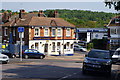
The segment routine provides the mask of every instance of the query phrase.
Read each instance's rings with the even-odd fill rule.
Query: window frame
[[[45,28],[44,30],[44,35],[45,37],[49,37],[49,28]],[[48,32],[48,35],[45,34],[46,33],[46,29],[48,30],[47,34]]]
[[[56,29],[54,28],[52,28],[52,37],[56,37],[55,36],[54,34],[53,36],[53,30],[55,30],[55,34],[56,34]]]
[[[57,37],[61,37],[61,33],[61,28],[57,28],[57,33]],[[60,31],[58,32],[59,29]],[[59,32],[60,34],[58,34]]]
[[[8,28],[6,26],[5,28],[4,31],[5,29],[4,36],[8,36]],[[6,32],[7,30],[7,34]]]
[[[70,37],[71,34],[71,29],[69,28],[66,29],[66,37]],[[69,32],[68,32],[68,29],[69,29]],[[68,34],[69,33],[69,34]]]
[[[13,32],[13,36],[17,35],[16,34],[16,32],[14,31],[16,31],[14,27]]]
[[[34,32],[35,30],[34,35],[36,37],[40,36],[40,28],[39,27],[35,27]],[[36,29],[38,29],[38,35],[36,35]]]

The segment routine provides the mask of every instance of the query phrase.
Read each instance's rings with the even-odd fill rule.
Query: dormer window
[[[120,23],[120,19],[118,18],[116,18],[115,21],[115,23]]]

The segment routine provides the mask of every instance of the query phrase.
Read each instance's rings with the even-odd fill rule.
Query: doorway
[[[44,50],[45,54],[48,54],[48,44],[45,44]]]

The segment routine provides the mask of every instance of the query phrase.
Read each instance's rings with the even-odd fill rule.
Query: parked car
[[[9,61],[9,57],[7,55],[1,54],[1,50],[0,53],[0,62],[3,63],[7,64]]]
[[[75,52],[76,51],[80,51],[87,52],[87,49],[82,47],[82,46],[75,44],[74,47]]]
[[[39,51],[32,49],[28,49],[23,52],[23,56],[25,59],[32,58],[38,58],[42,59],[46,57],[45,56],[44,54],[39,52]]]
[[[78,44],[82,46],[85,46],[86,45],[86,41],[78,41]]]
[[[113,54],[112,59],[113,63],[115,63],[120,62],[120,48],[116,49],[116,50]]]
[[[8,56],[10,58],[16,58],[16,55],[10,52],[9,50],[5,49],[0,49],[2,50],[2,54],[4,54]]]
[[[111,73],[111,69],[112,63],[110,52],[106,50],[102,50],[92,49],[85,57],[84,62],[83,60],[83,64],[82,71],[84,75],[87,71],[95,71],[100,72],[104,72],[108,75],[112,74]]]

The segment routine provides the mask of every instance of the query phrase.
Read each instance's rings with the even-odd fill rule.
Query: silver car
[[[0,53],[0,62],[3,63],[7,64],[9,61],[9,57],[7,55],[1,54],[1,50]]]

